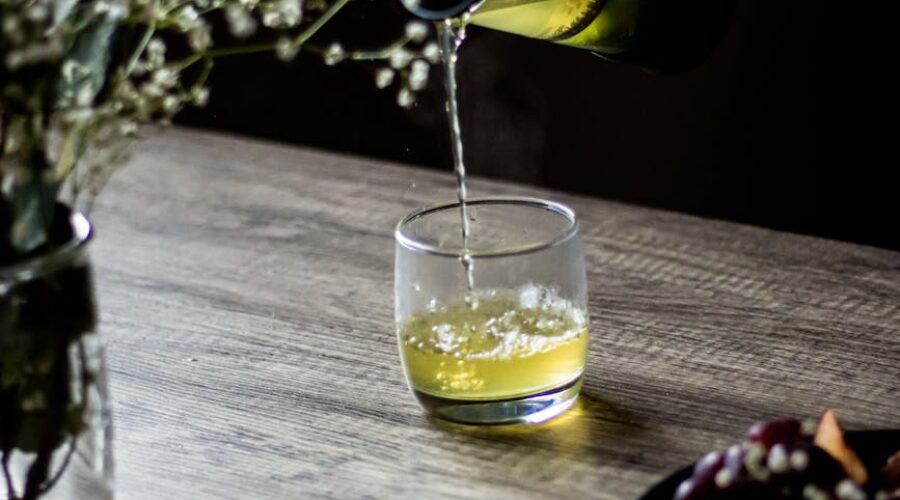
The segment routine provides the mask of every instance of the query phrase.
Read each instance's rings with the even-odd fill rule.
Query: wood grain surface
[[[569,203],[580,215],[588,269],[592,326],[583,398],[572,411],[551,423],[538,427],[472,428],[446,424],[424,417],[404,383],[394,335],[392,280],[394,223],[412,209],[454,198],[453,178],[441,173],[176,128],[150,139],[107,189],[92,215],[98,232],[93,251],[115,405],[117,488],[121,500],[368,498],[565,498],[632,499],[670,472],[708,450],[734,442],[754,420],[774,416],[816,417],[826,407],[835,407],[850,429],[900,428],[900,253],[772,231],[495,182],[472,181],[474,194],[526,194]]]

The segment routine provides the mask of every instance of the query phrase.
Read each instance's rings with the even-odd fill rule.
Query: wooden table
[[[394,223],[411,209],[454,197],[452,176],[443,173],[193,131],[172,130],[145,143],[129,167],[115,177],[93,212],[98,235],[93,249],[115,407],[118,497],[125,500],[367,498],[634,498],[664,475],[707,450],[732,443],[754,420],[779,415],[813,417],[832,406],[852,429],[900,427],[900,253],[795,235],[496,182],[473,181],[474,194],[528,194],[567,202],[581,215],[590,285],[591,341],[583,399],[570,413],[542,427],[472,428],[443,424],[425,417],[410,396],[403,379],[394,336],[392,283]]]

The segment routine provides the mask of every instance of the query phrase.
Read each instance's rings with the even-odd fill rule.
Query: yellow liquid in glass
[[[458,400],[499,400],[531,395],[557,388],[573,381],[581,375],[586,357],[588,332],[586,314],[560,299],[528,297],[496,292],[479,293],[474,308],[461,304],[439,308],[427,313],[409,318],[400,328],[401,353],[411,386],[415,390],[435,397]]]
[[[549,40],[566,45],[613,54],[620,53],[630,47],[637,28],[637,21],[640,1],[632,0],[485,0],[472,15],[470,22],[476,25],[533,38]]]

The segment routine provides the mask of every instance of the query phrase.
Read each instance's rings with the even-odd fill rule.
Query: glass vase
[[[96,330],[97,320],[94,291],[87,249],[91,236],[91,225],[83,215],[67,211],[71,238],[51,251],[12,265],[0,267],[0,500],[107,500],[112,498],[112,470],[111,425],[103,345]]]

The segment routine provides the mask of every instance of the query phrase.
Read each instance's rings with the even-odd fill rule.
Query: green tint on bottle
[[[562,44],[601,52],[607,54],[616,54],[630,49],[637,30],[638,11],[640,3],[633,0],[486,0],[472,14],[471,23],[479,26],[538,39],[549,40]]]

